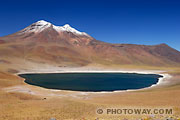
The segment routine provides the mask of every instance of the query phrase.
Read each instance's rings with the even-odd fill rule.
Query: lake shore
[[[169,80],[174,76],[172,76],[165,71],[155,70],[129,70],[117,69],[115,70],[111,69],[107,69],[95,68],[97,69],[89,68],[75,68],[77,69],[72,68],[68,69],[67,68],[65,69],[53,69],[55,70],[49,69],[36,70],[26,71],[22,71],[16,74],[16,75],[23,74],[29,74],[34,73],[32,74],[45,73],[127,73],[152,74],[157,74],[162,76],[164,77],[160,77],[157,83],[145,88],[139,89],[124,90],[120,90],[109,92],[110,91],[92,92],[75,91],[65,90],[61,90],[49,89],[36,86],[32,85],[30,85],[24,82],[26,87],[22,86],[15,86],[5,89],[8,91],[21,92],[29,94],[37,95],[44,94],[47,96],[64,96],[64,93],[69,93],[65,95],[70,96],[75,96],[75,97],[80,95],[81,96],[86,95],[84,96],[90,95],[103,94],[101,95],[117,93],[122,92],[133,92],[137,91],[146,90],[157,88],[165,86],[168,86],[171,81]],[[36,87],[36,91],[32,90]],[[46,91],[47,92],[44,92],[42,91]],[[41,91],[40,93],[38,92]],[[63,95],[60,94],[62,94],[63,92]],[[30,91],[32,92],[29,92]],[[72,94],[69,94],[70,93]]]

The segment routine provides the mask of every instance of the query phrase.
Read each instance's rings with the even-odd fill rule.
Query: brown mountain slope
[[[112,44],[103,42],[96,40],[87,34],[75,30],[68,25],[61,27],[54,26],[50,23],[44,21],[39,23],[39,21],[18,32],[8,36],[0,37],[0,64],[2,68],[6,68],[9,70],[16,68],[23,69],[33,65],[36,66],[41,65],[70,66],[85,66],[89,64],[116,65],[135,65],[158,66],[180,66],[180,52],[172,48],[165,44],[156,45],[152,46],[141,45],[127,44]]]

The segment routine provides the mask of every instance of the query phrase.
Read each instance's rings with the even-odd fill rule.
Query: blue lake
[[[78,91],[89,91],[93,92],[106,91],[114,91],[121,90],[134,89],[138,89],[148,87],[158,82],[158,78],[162,77],[162,76],[155,74],[145,74],[127,73],[48,73],[44,74],[22,74],[18,76],[25,78],[25,82],[29,84],[38,86],[51,89],[67,90]]]

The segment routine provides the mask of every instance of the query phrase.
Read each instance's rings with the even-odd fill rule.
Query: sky
[[[41,20],[45,20],[52,23],[52,24],[61,26],[65,24],[69,24],[76,29],[87,33],[96,39],[99,40],[111,43],[128,43],[135,44],[154,45],[158,44],[165,43],[174,48],[180,51],[180,0],[49,0],[1,0],[0,5],[0,36],[4,36],[18,31],[37,21]]]

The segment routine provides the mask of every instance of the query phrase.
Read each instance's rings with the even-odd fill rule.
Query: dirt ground
[[[50,92],[38,87],[25,84],[22,78],[19,77],[10,73],[0,72],[0,120],[50,120],[54,118],[57,120],[118,120],[123,120],[128,119],[137,120],[135,119],[153,120],[169,118],[171,117],[175,119],[180,120],[180,106],[180,75],[178,72],[170,73],[173,77],[171,79],[174,84],[167,86],[144,90],[137,91],[121,92],[117,92],[109,94],[101,93],[103,94],[85,94],[70,92],[63,92],[65,91],[58,92],[56,91]],[[115,115],[97,114],[97,109],[102,108],[123,108],[122,107],[135,108],[143,107],[156,108],[164,108],[169,107],[173,108],[173,115],[154,115],[156,116],[148,115]],[[11,89],[6,88],[12,88],[16,86],[27,88],[25,92],[19,91],[16,92]],[[13,89],[18,89],[17,87]],[[58,94],[59,96],[55,95]]]

